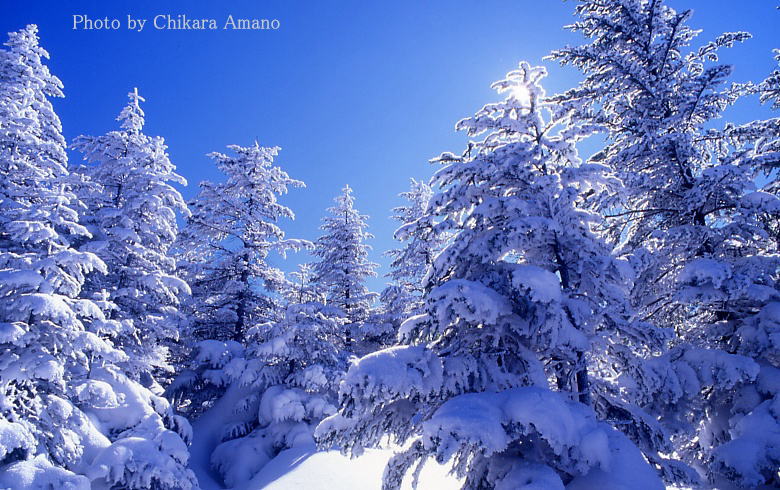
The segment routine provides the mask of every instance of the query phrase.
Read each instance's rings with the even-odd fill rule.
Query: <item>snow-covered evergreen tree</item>
[[[209,341],[202,353],[194,355],[195,365],[181,375],[171,388],[171,392],[193,397],[189,409],[197,413],[224,390],[225,377],[216,373],[228,359],[243,349],[247,331],[257,325],[278,319],[281,310],[279,296],[286,283],[282,271],[268,263],[268,255],[274,252],[283,256],[288,251],[312,246],[308,241],[287,238],[277,222],[284,218],[294,219],[292,210],[278,202],[278,197],[287,192],[289,187],[302,187],[303,183],[293,179],[273,162],[279,147],[263,147],[256,143],[251,147],[229,146],[236,156],[214,153],[210,155],[227,178],[223,183],[202,182],[200,192],[189,205],[192,213],[181,233],[178,245],[181,255],[181,265],[192,288],[192,300],[188,306],[192,319],[189,336],[195,341]],[[234,353],[227,356],[212,357],[214,342],[221,344],[222,352]]]
[[[404,244],[401,248],[388,251],[386,254],[391,257],[391,270],[388,276],[401,284],[411,291],[418,293],[422,291],[421,284],[424,276],[438,251],[436,240],[427,233],[433,226],[426,221],[429,202],[433,194],[433,190],[428,184],[410,178],[410,189],[399,195],[409,203],[393,209],[393,218],[401,225],[394,235],[395,239]]]
[[[436,255],[443,248],[444,239],[433,234],[433,224],[429,221],[430,215],[426,213],[429,201],[433,194],[431,187],[424,182],[411,179],[409,190],[400,194],[408,203],[393,209],[393,217],[400,225],[393,237],[404,245],[399,248],[390,250],[385,254],[391,257],[390,271],[387,275],[392,281],[382,292],[380,296],[381,306],[380,319],[388,325],[389,334],[394,335],[401,322],[410,316],[420,313],[422,308],[423,277]]]
[[[233,360],[226,370],[232,386],[241,386],[245,394],[235,406],[233,420],[222,429],[221,442],[215,449],[211,457],[212,465],[228,486],[236,486],[251,478],[257,471],[282,450],[303,445],[314,446],[313,431],[319,422],[336,411],[338,384],[346,370],[347,358],[345,347],[344,325],[347,321],[340,309],[312,301],[303,303],[290,302],[280,320],[255,326],[248,333],[250,341],[243,358]],[[250,459],[236,458],[236,454],[250,454]]]
[[[86,331],[83,323],[86,318],[103,314],[95,304],[78,298],[86,274],[94,270],[105,270],[105,266],[94,254],[78,252],[70,246],[74,238],[89,234],[78,222],[75,198],[68,185],[67,158],[59,120],[48,97],[62,97],[62,84],[42,62],[49,54],[38,44],[37,27],[28,26],[9,35],[8,49],[0,52],[0,152],[0,166],[0,315],[2,362],[0,369],[0,422],[3,432],[0,464],[7,464],[41,454],[58,467],[71,468],[83,457],[85,432],[77,430],[79,420],[68,420],[73,404],[69,399],[68,385],[87,378],[91,355],[121,357],[112,347],[94,333]]]
[[[761,91],[760,98],[761,102],[771,102],[774,109],[780,109],[780,49],[774,50],[775,56],[778,66],[763,82],[760,87]]]
[[[320,228],[325,233],[317,239],[313,253],[320,260],[312,264],[314,280],[325,292],[327,305],[341,308],[349,321],[346,343],[348,348],[352,348],[352,342],[357,335],[362,337],[361,324],[367,320],[372,303],[377,295],[368,290],[365,280],[376,275],[375,270],[378,266],[367,259],[371,247],[365,242],[373,237],[367,230],[367,216],[361,215],[354,205],[352,190],[349,186],[344,186],[341,195],[335,198],[336,205],[328,209],[330,215],[325,217]]]
[[[754,92],[752,84],[725,84],[732,68],[718,63],[718,50],[750,37],[746,32],[726,33],[696,49],[690,47],[698,32],[687,25],[691,11],[676,12],[660,0],[584,0],[576,6],[578,21],[569,28],[588,37],[588,43],[554,52],[552,58],[581,69],[586,77],[580,85],[555,99],[573,110],[582,122],[603,128],[608,138],[606,147],[591,159],[609,166],[624,180],[626,192],[599,208],[609,216],[612,240],[633,263],[639,275],[632,295],[642,317],[678,333],[674,349],[656,362],[653,370],[669,374],[661,390],[666,393],[661,420],[679,432],[675,452],[717,486],[725,480],[749,488],[763,484],[776,485],[778,460],[769,433],[780,434],[778,420],[767,408],[777,399],[777,360],[771,352],[770,340],[777,327],[771,318],[778,298],[777,277],[779,256],[766,228],[766,217],[780,209],[777,197],[757,189],[756,180],[778,153],[767,146],[778,134],[767,122],[714,128],[712,123],[733,102]]]
[[[186,468],[188,453],[181,436],[189,427],[186,421],[173,415],[167,402],[121,374],[114,363],[127,361],[127,356],[108,340],[118,325],[105,317],[99,303],[80,297],[86,276],[93,271],[106,273],[106,266],[94,253],[76,250],[72,244],[90,236],[86,228],[79,224],[78,208],[82,208],[72,188],[60,123],[48,98],[62,96],[62,86],[42,62],[49,55],[38,44],[37,27],[30,26],[10,34],[7,50],[0,51],[0,253],[0,449],[0,486],[11,488],[90,488],[90,483],[130,488],[190,489],[198,487],[192,472]]]
[[[451,462],[467,488],[651,488],[663,488],[660,481],[642,455],[661,465],[659,451],[667,449],[652,417],[643,414],[631,401],[636,394],[626,389],[644,354],[659,349],[664,333],[631,319],[626,291],[632,275],[627,264],[611,256],[609,247],[590,230],[599,218],[586,210],[588,199],[614,191],[618,183],[601,164],[580,165],[574,145],[589,129],[568,126],[568,115],[546,100],[539,82],[546,70],[524,63],[493,87],[509,94],[502,102],[487,105],[473,117],[459,122],[457,127],[483,139],[472,143],[463,157],[445,153],[438,159],[445,165],[431,180],[439,192],[432,197],[427,214],[436,217],[436,234],[452,237],[425,275],[424,312],[405,321],[400,329],[407,345],[389,348],[364,357],[350,367],[341,388],[340,413],[325,420],[316,430],[321,444],[340,446],[355,455],[389,437],[406,448],[392,459],[384,475],[384,488],[397,488],[409,469],[415,475],[429,456],[441,463]],[[627,418],[638,425],[635,435],[642,451],[611,425],[625,423]]]
[[[316,302],[323,303],[325,295],[320,285],[315,282],[313,269],[311,264],[299,264],[297,270],[289,273],[289,278],[282,293],[288,304],[302,304],[312,302]]]
[[[110,318],[119,322],[123,327],[114,338],[130,358],[124,365],[126,373],[148,385],[154,382],[150,375],[156,370],[169,370],[166,343],[178,339],[180,319],[179,298],[190,293],[187,284],[175,275],[176,261],[167,253],[178,235],[177,212],[186,217],[189,213],[181,195],[171,183],[186,185],[186,181],[178,175],[166,152],[164,141],[161,137],[150,137],[143,133],[144,113],[140,106],[143,99],[136,89],[129,94],[129,102],[117,118],[122,128],[100,136],[81,136],[75,139],[73,147],[84,153],[84,158],[91,163],[76,170],[88,179],[79,194],[87,209],[81,220],[94,238],[80,248],[97,254],[108,267],[108,275],[92,275],[87,282],[85,294],[91,296],[108,292],[108,298],[115,307],[109,314]]]

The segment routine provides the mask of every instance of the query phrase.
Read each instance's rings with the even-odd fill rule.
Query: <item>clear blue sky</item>
[[[78,134],[100,134],[117,127],[114,119],[125,103],[127,92],[136,85],[146,99],[147,133],[165,137],[173,161],[191,184],[182,191],[188,199],[195,194],[199,180],[220,178],[207,154],[231,144],[250,145],[253,141],[283,147],[277,163],[308,186],[282,198],[297,214],[296,222],[282,224],[290,237],[316,238],[321,216],[345,183],[354,187],[359,209],[370,216],[370,231],[375,234],[373,260],[383,265],[372,287],[381,288],[387,260],[379,254],[393,245],[390,209],[401,202],[396,194],[407,189],[409,177],[428,178],[434,169],[426,161],[444,151],[461,152],[466,138],[452,130],[455,122],[497,98],[488,86],[524,59],[538,65],[550,50],[578,40],[561,27],[572,21],[573,2],[550,0],[310,0],[66,1],[0,0],[0,31],[7,32],[36,22],[43,44],[51,54],[50,68],[65,84],[66,98],[55,103],[69,141]],[[780,46],[780,11],[775,9],[779,1],[671,0],[673,8],[694,8],[693,26],[703,29],[702,43],[724,31],[749,30],[755,38],[731,50],[722,60],[736,65],[734,81],[760,80],[774,68],[771,49]],[[126,16],[149,18],[165,13],[214,18],[221,24],[227,16],[280,19],[281,27],[275,31],[161,31],[147,26],[141,33],[125,30]],[[72,30],[74,14],[121,19],[120,31]],[[550,74],[546,82],[548,93],[565,89],[577,82],[577,73],[547,63]],[[754,101],[738,105],[731,113],[736,122],[771,114]],[[306,259],[291,256],[290,263]]]

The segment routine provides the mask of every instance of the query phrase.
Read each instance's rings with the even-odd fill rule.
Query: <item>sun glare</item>
[[[531,99],[531,95],[529,90],[526,85],[519,84],[514,86],[510,89],[510,93],[512,97],[516,99],[522,106],[526,107],[530,106]]]

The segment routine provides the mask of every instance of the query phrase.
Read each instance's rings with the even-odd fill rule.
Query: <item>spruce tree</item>
[[[403,245],[399,248],[390,250],[385,254],[391,258],[390,271],[387,275],[393,282],[381,293],[381,299],[385,313],[392,324],[398,324],[409,316],[420,312],[422,305],[422,285],[424,276],[436,255],[441,250],[444,239],[432,235],[433,224],[428,221],[426,211],[434,190],[424,182],[411,179],[409,190],[400,194],[408,203],[393,209],[393,218],[400,224],[393,237]]]
[[[777,459],[765,434],[780,428],[768,407],[776,398],[777,360],[762,347],[776,327],[770,319],[778,297],[777,276],[779,255],[766,230],[767,217],[778,210],[778,197],[757,188],[756,182],[772,157],[765,143],[775,138],[770,124],[756,122],[741,126],[713,124],[731,104],[755,91],[752,84],[727,84],[733,67],[718,63],[718,51],[751,37],[745,32],[726,33],[698,47],[691,46],[698,32],[688,25],[692,11],[676,12],[662,1],[584,0],[575,7],[578,19],[569,29],[584,35],[587,43],[555,51],[551,58],[580,69],[586,76],[580,85],[556,98],[556,102],[573,109],[581,123],[600,128],[607,137],[607,145],[591,159],[609,166],[625,182],[625,191],[598,208],[610,218],[608,229],[620,255],[630,259],[639,276],[632,294],[640,317],[677,333],[670,352],[657,359],[651,369],[667,378],[646,406],[657,413],[666,426],[676,433],[675,454],[698,470],[707,482],[719,485],[726,481],[750,488],[764,484],[777,485]],[[771,89],[766,89],[763,97],[771,98]],[[757,448],[749,456],[746,447]]]
[[[524,63],[493,87],[510,95],[456,125],[471,136],[485,135],[460,156],[445,152],[438,160],[444,165],[431,179],[437,190],[427,209],[438,236],[452,236],[424,277],[424,313],[407,319],[399,329],[405,344],[367,355],[352,365],[340,387],[341,411],[320,424],[317,431],[322,446],[336,445],[355,455],[387,438],[405,448],[391,460],[384,476],[384,488],[398,488],[407,472],[415,476],[428,458],[451,463],[464,488],[519,488],[525,485],[559,489],[623,486],[634,488],[663,488],[643,456],[658,460],[666,447],[655,433],[654,420],[633,403],[634,394],[625,393],[614,371],[634,374],[648,350],[657,349],[665,336],[651,326],[632,321],[626,286],[632,280],[628,264],[611,256],[609,246],[591,231],[600,218],[587,210],[587,199],[614,192],[619,183],[603,165],[580,165],[575,145],[590,129],[569,127],[569,115],[545,98],[540,82],[546,70]],[[599,411],[605,406],[646,425],[638,429],[642,452],[615,428],[626,419],[599,421]]]
[[[125,365],[126,373],[150,386],[154,381],[151,374],[156,371],[171,371],[166,346],[177,339],[182,321],[179,309],[180,298],[191,292],[186,283],[177,276],[175,260],[168,252],[178,235],[177,214],[186,217],[190,214],[181,195],[171,184],[186,185],[186,181],[177,174],[169,158],[163,138],[146,136],[143,131],[145,116],[139,104],[144,100],[136,90],[129,93],[129,102],[118,117],[122,128],[100,136],[78,136],[72,146],[81,151],[89,164],[75,170],[87,179],[78,194],[87,207],[81,219],[94,238],[80,248],[95,253],[108,266],[108,274],[88,278],[85,294],[94,296],[108,291],[108,300],[115,306],[108,316],[123,325],[116,337],[118,344],[130,357]]]
[[[0,262],[0,474],[0,486],[11,488],[89,488],[93,485],[129,488],[193,489],[198,487],[193,474],[187,467],[187,421],[173,414],[167,401],[123,375],[117,365],[129,358],[111,342],[119,323],[104,316],[105,297],[96,302],[81,296],[88,273],[107,273],[106,264],[94,253],[75,249],[73,245],[90,237],[89,231],[80,224],[77,210],[83,207],[73,190],[74,177],[69,174],[61,125],[48,98],[62,96],[62,85],[42,62],[49,55],[38,44],[37,27],[29,26],[10,35],[7,50],[0,51]]]
[[[325,292],[327,305],[341,308],[349,322],[346,335],[347,348],[351,350],[356,335],[360,335],[361,323],[367,321],[376,293],[369,292],[364,280],[376,275],[375,270],[378,266],[367,259],[371,247],[364,242],[374,237],[367,231],[367,216],[361,215],[355,207],[351,188],[347,185],[342,190],[342,194],[335,198],[336,205],[328,209],[330,215],[325,217],[320,228],[325,233],[316,240],[313,254],[320,259],[312,265],[314,280]]]
[[[230,359],[243,356],[248,331],[256,326],[280,319],[283,306],[280,295],[287,285],[283,272],[269,263],[269,255],[276,252],[283,257],[287,251],[311,247],[308,241],[287,238],[277,222],[285,218],[294,219],[293,211],[277,201],[290,187],[303,187],[303,183],[293,179],[274,163],[279,147],[263,147],[256,143],[250,147],[230,146],[234,156],[218,153],[210,154],[227,178],[222,183],[202,182],[199,194],[189,204],[192,213],[182,231],[177,245],[182,271],[192,288],[192,298],[187,307],[190,317],[189,337],[196,343],[191,369],[184,370],[169,390],[179,404],[188,403],[187,410],[194,415],[209,407],[224,391],[229,381],[222,369]]]

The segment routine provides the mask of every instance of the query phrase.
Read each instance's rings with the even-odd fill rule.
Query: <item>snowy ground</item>
[[[256,490],[260,489],[279,490],[303,489],[310,490],[381,490],[381,479],[385,465],[392,454],[390,450],[379,450],[369,451],[359,458],[350,459],[335,451],[317,452],[312,448],[295,448],[283,452],[256,475],[244,490]],[[448,476],[446,468],[433,463],[427,465],[423,470],[420,481],[419,489],[454,490],[461,487],[453,477]],[[412,489],[410,484],[407,480],[403,488]]]
[[[390,450],[369,450],[360,458],[351,459],[335,451],[318,452],[314,447],[300,447],[284,451],[264,467],[246,486],[236,487],[235,490],[376,490],[381,490],[381,479],[385,465],[392,454]],[[456,480],[447,474],[447,469],[434,463],[429,463],[423,470],[420,481],[419,489],[454,490],[461,487]],[[205,472],[194,468],[199,477],[202,490],[219,490],[224,488]],[[411,484],[407,480],[402,488],[411,489]]]
[[[284,451],[262,468],[247,485],[238,487],[233,490],[257,490],[261,489],[284,490],[380,490],[384,467],[394,451],[388,450],[369,450],[359,458],[351,459],[335,451],[317,451],[314,447],[306,446]],[[220,437],[218,431],[227,422],[232,408],[246,393],[241,389],[231,388],[216,405],[193,424],[194,436],[191,448],[190,466],[196,474],[203,490],[221,490],[225,488],[210,469],[209,458]],[[447,474],[448,469],[431,461],[424,467],[420,479],[419,489],[453,490],[461,488],[456,479]],[[251,458],[253,455],[237,454],[235,458]],[[405,481],[403,489],[411,489],[410,481]]]

